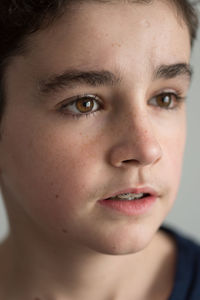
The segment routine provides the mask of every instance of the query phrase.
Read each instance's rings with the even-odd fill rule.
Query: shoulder
[[[178,230],[176,230],[166,226],[161,226],[161,230],[168,234],[175,240],[178,252],[178,254],[183,256],[187,257],[187,260],[185,262],[192,259],[193,260],[195,259],[200,260],[200,244],[198,241],[191,237],[183,233],[182,233]]]
[[[185,234],[171,228],[164,226],[160,228],[173,237],[176,243],[177,250],[176,271],[174,287],[171,298],[168,300],[182,300],[186,299],[195,300],[200,300],[200,244],[195,240]]]

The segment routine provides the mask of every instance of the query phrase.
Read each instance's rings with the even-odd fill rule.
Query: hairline
[[[187,27],[190,39],[191,40],[192,38],[189,31],[189,25],[188,25],[183,12],[181,12],[183,11],[178,9],[178,5],[176,0],[168,1],[170,0],[76,0],[76,2],[73,1],[75,0],[69,0],[66,4],[56,11],[55,15],[51,14],[50,12],[46,14],[44,21],[41,22],[38,28],[32,32],[25,34],[18,46],[4,61],[5,61],[2,65],[6,65],[10,63],[14,57],[21,55],[25,55],[28,51],[29,50],[28,43],[27,43],[30,37],[31,40],[31,36],[38,32],[45,30],[49,28],[55,23],[67,12],[67,8],[71,8],[74,6],[81,5],[85,3],[96,3],[109,5],[114,5],[120,3],[120,2],[126,4],[133,4],[150,5],[155,1],[160,1],[165,3],[171,7],[176,8],[175,12],[172,10],[173,13],[175,13],[175,16],[179,22],[180,25],[184,25],[183,24]],[[69,12],[70,14],[70,9]],[[192,49],[192,44],[191,47]]]

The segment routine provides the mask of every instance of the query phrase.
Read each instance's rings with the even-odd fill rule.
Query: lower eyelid
[[[151,98],[148,102],[149,104],[154,106],[157,109],[164,111],[171,111],[176,110],[181,107],[183,102],[185,102],[186,98],[187,97],[183,97],[177,94],[168,92],[169,93],[162,93],[156,96]],[[166,95],[170,95],[176,99],[172,100],[172,103],[169,104],[169,106],[166,106],[162,105],[164,106],[154,103],[156,104],[151,104],[151,100],[153,100],[154,99],[156,103],[156,97],[163,96],[161,95],[165,96]]]
[[[103,109],[103,105],[99,99],[98,96],[93,95],[89,96],[87,93],[87,95],[77,96],[78,97],[73,97],[71,102],[63,103],[63,104],[59,106],[59,112],[65,116],[69,116],[75,118],[73,119],[78,119],[84,117],[89,118],[90,116],[94,116],[95,114],[99,112]],[[71,106],[75,104],[77,100],[87,98],[94,101],[95,103],[92,109],[94,109],[89,112],[82,112],[84,113],[78,112],[74,112],[67,109],[67,107],[71,105]],[[95,109],[94,108],[96,104],[97,108]]]
[[[84,117],[87,118],[94,116],[93,117],[100,111],[98,110],[90,113],[85,114],[87,113],[83,114],[68,114],[69,116],[75,119],[79,119]]]

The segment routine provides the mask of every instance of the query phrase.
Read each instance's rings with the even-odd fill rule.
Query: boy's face
[[[37,224],[41,230],[63,245],[71,240],[101,252],[119,254],[135,252],[145,247],[150,241],[174,202],[179,184],[185,140],[185,104],[177,100],[175,95],[185,96],[189,85],[189,73],[184,65],[171,69],[169,65],[189,63],[190,51],[189,33],[186,26],[182,21],[178,20],[173,8],[162,1],[155,1],[150,5],[116,3],[109,4],[85,3],[79,6],[75,6],[52,26],[31,36],[28,41],[28,52],[23,56],[14,58],[7,71],[6,83],[7,93],[7,107],[2,126],[3,135],[0,145],[1,186],[11,215],[13,210],[17,229],[17,218],[22,222],[26,222],[23,230],[28,232],[33,224]],[[155,203],[145,213],[133,216],[100,205],[98,201],[113,193],[129,188],[148,187],[154,189],[158,196]],[[118,83],[100,84],[101,80],[96,84],[82,79],[78,82],[74,80],[70,84],[63,80],[60,88],[56,87],[59,80],[47,84],[53,77],[73,69],[84,71],[108,71],[122,78]],[[66,105],[73,101],[75,96],[84,94],[98,97],[86,100],[87,107],[79,99],[76,105]],[[80,118],[73,118],[71,114],[82,114]]]

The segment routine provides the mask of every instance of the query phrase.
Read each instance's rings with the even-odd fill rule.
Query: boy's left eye
[[[170,93],[170,92],[168,93],[163,93],[156,96],[152,98],[148,101],[148,104],[159,107],[159,108],[166,109],[171,109],[176,108],[176,107],[178,104],[183,98],[179,96],[174,93]]]

